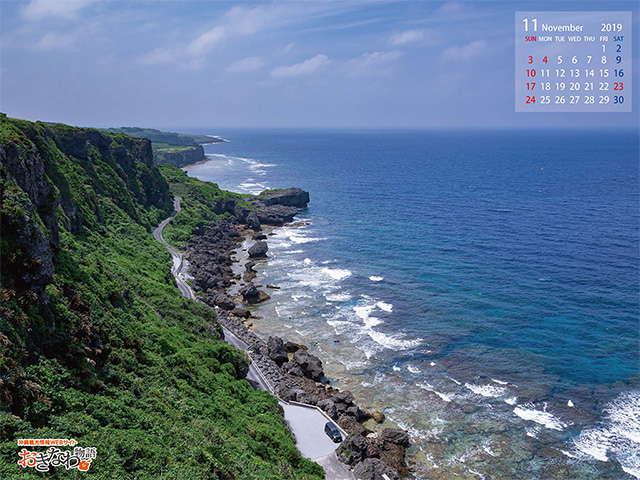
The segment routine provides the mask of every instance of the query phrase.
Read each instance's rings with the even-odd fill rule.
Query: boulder
[[[287,341],[284,346],[287,353],[294,353],[299,350],[303,349],[307,349],[303,345],[297,344],[293,342]]]
[[[386,428],[383,429],[381,437],[383,441],[402,446],[407,447],[410,445],[410,438],[407,432],[400,429]]]
[[[372,417],[370,414],[356,405],[351,406],[346,409],[346,414],[354,418],[359,422],[364,421]]]
[[[375,422],[379,424],[382,423],[385,419],[385,415],[382,413],[377,411],[373,411],[375,412],[371,413],[371,416]]]
[[[258,290],[256,286],[251,282],[249,283],[239,290],[239,292],[242,296],[245,303],[250,304],[255,304],[266,300],[270,298],[270,296],[264,292]]]
[[[338,420],[338,424],[349,434],[352,435],[366,435],[367,429],[353,417],[345,415],[341,415]]]
[[[296,207],[279,205],[273,205],[269,206],[263,207],[257,212],[257,216],[261,224],[278,226],[292,221],[298,210]]]
[[[254,258],[262,258],[266,257],[266,254],[268,250],[268,246],[266,242],[262,240],[255,242],[248,250],[249,257]]]
[[[234,302],[226,295],[222,293],[221,293],[217,295],[216,296],[214,300],[215,305],[223,309],[224,310],[230,311],[234,310],[235,306]]]
[[[286,362],[288,361],[288,357],[284,347],[284,343],[281,337],[274,337],[270,336],[267,342],[267,346],[269,350],[269,356],[278,366],[282,366]]]
[[[347,405],[348,406],[353,405],[354,401],[354,399],[353,395],[350,391],[346,390],[348,391],[342,391],[337,394],[333,397],[333,401],[336,403],[342,403]]]
[[[238,307],[237,307],[233,309],[231,313],[236,316],[242,318],[246,319],[250,317],[251,317],[251,313],[249,310]]]
[[[349,435],[344,441],[336,450],[338,460],[346,465],[353,466],[361,462],[365,459],[368,446],[365,438],[361,435]]]
[[[293,354],[292,362],[299,365],[305,377],[309,378],[315,381],[320,381],[324,376],[321,359],[309,353],[305,350],[298,350]]]
[[[304,391],[300,391],[297,395],[296,397],[296,401],[306,404],[311,405],[317,405],[319,399],[317,396]]]
[[[339,417],[336,408],[335,403],[329,399],[321,400],[316,405],[323,410],[332,420],[337,421]]]
[[[357,464],[353,470],[353,475],[360,480],[384,480],[383,474],[390,480],[399,480],[399,477],[396,471],[377,458],[367,458],[362,462]]]
[[[282,368],[283,370],[288,373],[299,377],[304,377],[304,373],[301,368],[297,363],[290,361],[283,363]]]
[[[247,227],[248,225],[251,229],[256,230],[260,229],[261,225],[259,218],[255,211],[251,211],[247,216],[245,222],[246,220]]]

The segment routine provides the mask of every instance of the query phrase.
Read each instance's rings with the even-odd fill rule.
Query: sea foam
[[[611,457],[615,457],[624,471],[640,480],[640,391],[625,392],[608,404],[604,410],[606,417],[599,425],[582,431],[573,443],[578,453],[605,462]],[[564,453],[571,456],[568,452]]]
[[[500,397],[508,393],[508,389],[504,387],[498,387],[490,385],[476,385],[465,383],[465,387],[470,390],[474,393],[486,397]]]
[[[529,420],[542,425],[550,429],[561,431],[567,426],[551,413],[546,410],[546,404],[542,411],[536,409],[533,404],[526,404],[521,406],[517,406],[514,410],[513,413],[525,420]]]

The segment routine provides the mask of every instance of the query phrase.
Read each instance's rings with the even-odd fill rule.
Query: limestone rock
[[[221,293],[217,295],[216,296],[214,302],[216,306],[220,307],[224,310],[230,311],[234,310],[235,306],[234,302],[225,294]]]
[[[383,474],[385,475],[391,480],[400,480],[397,472],[377,458],[368,458],[356,465],[353,471],[355,477],[360,480],[384,480]]]
[[[366,458],[367,444],[365,437],[361,435],[349,435],[340,446],[335,450],[339,461],[350,466],[353,466],[361,462]]]
[[[254,258],[262,258],[266,257],[266,254],[268,250],[268,246],[266,242],[262,240],[260,240],[255,243],[248,249],[248,253],[249,257]]]
[[[382,432],[382,439],[386,442],[407,447],[410,445],[410,440],[409,436],[407,432],[403,430],[390,428],[385,428]]]
[[[269,350],[269,356],[278,366],[282,366],[286,362],[288,361],[288,357],[285,350],[284,345],[282,338],[278,337],[274,337],[270,336],[267,342],[267,346]]]

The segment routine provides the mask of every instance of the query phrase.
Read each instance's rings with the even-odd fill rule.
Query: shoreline
[[[220,323],[251,348],[251,358],[284,401],[293,401],[318,407],[349,434],[337,452],[340,460],[352,468],[370,468],[391,478],[406,478],[411,475],[405,458],[410,442],[409,433],[398,428],[384,428],[378,433],[364,425],[369,420],[378,424],[384,422],[384,415],[379,412],[369,412],[360,408],[349,390],[341,391],[333,387],[325,376],[321,359],[308,352],[308,346],[293,343],[279,337],[260,338],[251,328],[251,318],[255,318],[250,309],[271,297],[263,290],[265,286],[252,283],[257,273],[253,270],[254,260],[267,259],[267,239],[279,227],[297,225],[293,221],[300,208],[305,208],[309,195],[299,189],[295,193],[299,198],[292,197],[291,188],[262,198],[261,210],[237,213],[233,219],[212,224],[192,238],[185,248],[185,256],[190,263],[193,290],[204,293],[203,301],[216,309]],[[306,201],[300,202],[300,194],[306,195]],[[268,284],[267,289],[276,287]]]

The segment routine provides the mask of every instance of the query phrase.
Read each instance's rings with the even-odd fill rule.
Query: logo
[[[73,439],[18,439],[18,446],[42,446],[49,447],[46,451],[42,452],[32,451],[26,448],[22,448],[18,455],[20,459],[17,462],[20,468],[33,468],[37,471],[42,472],[49,472],[51,467],[63,467],[68,470],[77,469],[84,472],[89,470],[91,463],[96,457],[96,447],[85,447],[75,446],[79,443]],[[74,447],[73,450],[64,450],[57,447],[68,446]]]

